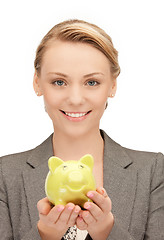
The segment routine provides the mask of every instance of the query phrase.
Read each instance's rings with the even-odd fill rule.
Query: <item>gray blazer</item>
[[[112,201],[112,211],[115,217],[115,223],[108,240],[164,240],[164,156],[160,153],[154,153],[130,150],[119,145],[110,138],[102,131],[101,132],[105,142],[104,155],[104,187]],[[0,158],[0,240],[7,240],[11,239],[18,240],[39,240],[40,236],[37,230],[38,213],[36,205],[39,200],[45,197],[44,184],[48,169],[47,160],[53,155],[52,140],[52,134],[48,139],[34,149],[26,152],[11,155]],[[91,239],[89,235],[85,238],[88,240]]]

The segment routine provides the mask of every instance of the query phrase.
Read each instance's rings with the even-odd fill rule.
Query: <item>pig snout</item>
[[[71,188],[79,188],[86,184],[86,180],[81,172],[77,171],[73,171],[68,174],[67,183]]]

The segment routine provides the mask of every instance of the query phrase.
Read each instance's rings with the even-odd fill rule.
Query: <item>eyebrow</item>
[[[105,75],[103,73],[99,72],[95,72],[91,73],[84,75],[85,79],[87,77],[90,77],[96,75]],[[65,77],[69,77],[67,75],[59,72],[49,72],[48,75],[51,74],[59,75],[60,76]]]
[[[99,72],[95,72],[88,74],[84,75],[84,77],[89,77],[95,75],[105,75],[103,73]]]

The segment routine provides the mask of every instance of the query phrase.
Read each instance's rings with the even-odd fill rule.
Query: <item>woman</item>
[[[34,89],[38,97],[43,95],[44,99],[45,109],[53,122],[54,132],[47,140],[37,147],[29,151],[8,156],[1,157],[0,204],[0,229],[2,239],[41,239],[45,240],[74,239],[85,239],[102,240],[106,239],[115,240],[137,240],[142,239],[147,240],[164,239],[164,156],[160,153],[153,153],[130,150],[121,146],[115,142],[103,131],[99,129],[99,123],[107,104],[107,99],[115,96],[117,85],[117,77],[120,72],[117,52],[112,43],[111,39],[103,30],[92,24],[78,20],[71,20],[60,23],[50,30],[41,42],[37,50],[35,62]],[[66,206],[58,205],[53,207],[45,196],[44,183],[48,170],[47,161],[53,154],[65,161],[72,159],[76,160],[89,153],[94,156],[94,167],[93,171],[96,182],[97,190],[88,192],[87,196],[93,200],[84,204],[84,210],[70,202]],[[79,237],[75,238],[77,233]]]

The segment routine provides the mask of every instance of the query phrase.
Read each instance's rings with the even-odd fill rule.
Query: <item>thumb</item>
[[[52,209],[52,205],[49,201],[47,197],[45,198],[44,198],[38,201],[37,206],[38,211],[40,214],[47,215],[50,211]]]
[[[106,191],[103,187],[99,187],[95,190],[98,190],[96,191],[102,195],[102,196],[107,197],[108,196]]]

